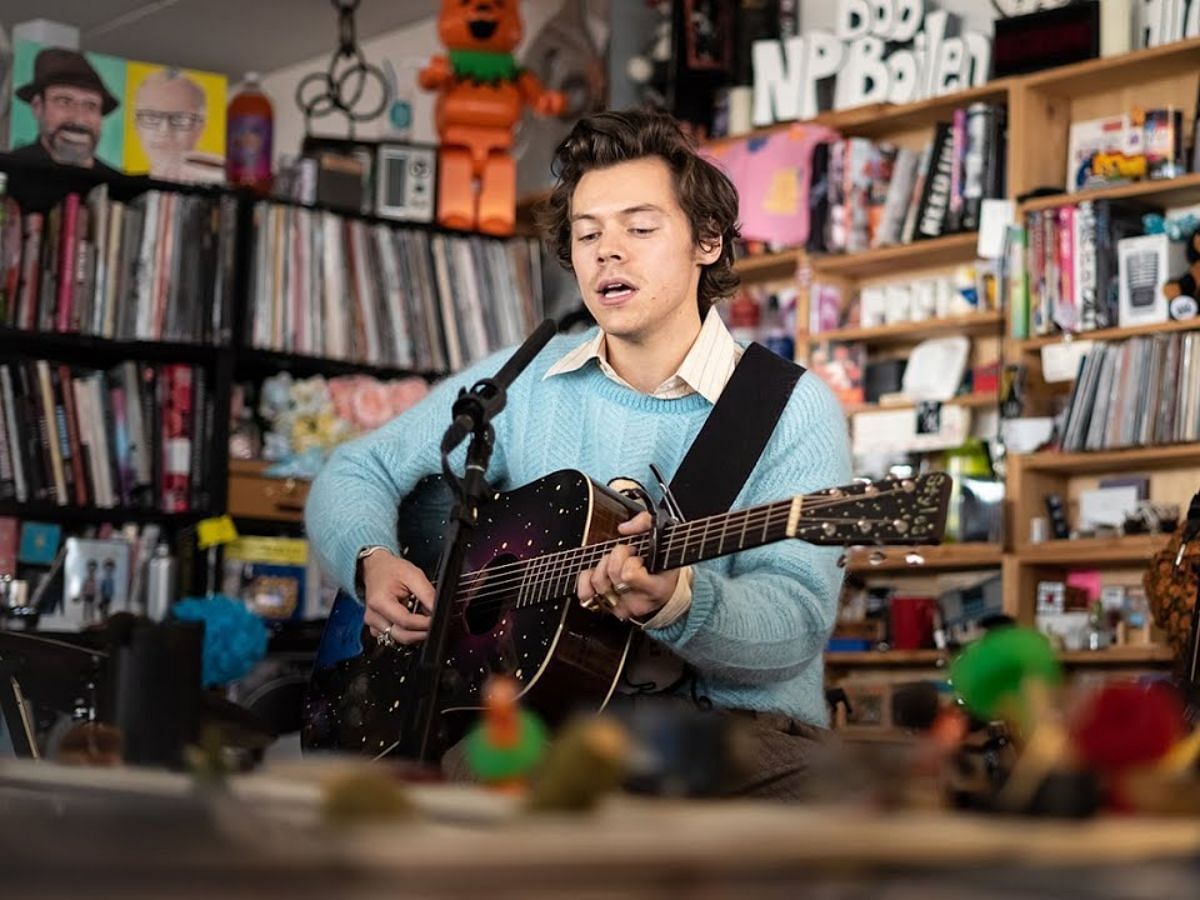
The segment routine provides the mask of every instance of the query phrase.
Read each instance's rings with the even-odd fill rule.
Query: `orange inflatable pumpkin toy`
[[[520,120],[525,104],[538,115],[555,116],[562,114],[566,100],[562,93],[545,90],[536,76],[518,67],[512,54],[523,34],[517,0],[443,0],[437,32],[449,55],[434,56],[418,77],[422,89],[439,92],[436,104],[436,125],[440,141],[437,221],[445,227],[502,235],[513,233],[516,196],[516,166],[511,154],[513,128]]]

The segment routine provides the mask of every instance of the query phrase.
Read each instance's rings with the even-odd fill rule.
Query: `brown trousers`
[[[752,798],[795,802],[811,795],[807,779],[815,754],[828,747],[833,738],[828,730],[780,714],[713,708],[703,714],[728,718],[732,742],[729,764],[720,794],[727,797]],[[609,707],[616,713],[636,707],[640,710],[662,708],[665,715],[682,707],[696,708],[690,699],[677,694],[616,695]],[[442,770],[451,781],[471,781],[461,741],[446,752],[442,759]]]

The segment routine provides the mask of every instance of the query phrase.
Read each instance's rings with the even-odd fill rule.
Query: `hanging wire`
[[[381,69],[367,61],[357,41],[354,14],[362,0],[330,0],[338,14],[338,44],[326,71],[309,73],[297,86],[296,103],[304,114],[306,132],[311,133],[312,120],[336,113],[344,115],[347,121],[348,137],[353,138],[356,123],[366,122],[381,115],[391,100],[388,83]],[[378,99],[371,103],[372,90],[377,88]]]

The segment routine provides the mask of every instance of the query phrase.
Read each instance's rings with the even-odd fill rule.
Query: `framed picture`
[[[375,215],[399,220],[426,223],[433,221],[436,203],[437,147],[425,145],[382,143],[377,150]]]
[[[76,631],[102,622],[115,612],[130,611],[129,590],[131,551],[128,542],[118,539],[89,539],[67,538],[62,592],[48,591],[43,601],[38,627],[43,630]]]

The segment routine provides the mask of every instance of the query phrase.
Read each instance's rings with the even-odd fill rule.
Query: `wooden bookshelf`
[[[995,333],[1003,318],[1002,313],[989,311],[959,316],[868,327],[850,327],[803,335],[803,340],[810,344],[828,341],[859,341],[877,345],[914,343],[929,337],[950,334],[966,334],[975,335]]]
[[[877,412],[915,409],[917,405],[915,401],[903,400],[905,401],[852,404],[845,406],[844,410],[848,416],[866,412]],[[998,401],[997,395],[993,393],[977,393],[966,395],[960,395],[942,402],[946,405],[961,406],[971,408],[985,408],[995,406]]]
[[[1163,333],[1182,332],[1200,329],[1200,317],[1191,320],[1171,321],[1157,324],[1103,329],[1068,334],[1062,333],[1010,341],[1009,345],[1013,352],[1019,354],[1038,352],[1042,347],[1075,341],[1118,341],[1133,337]]]
[[[928,649],[916,650],[890,650],[827,652],[824,656],[827,668],[945,668],[954,659],[955,651]],[[1160,665],[1172,662],[1175,656],[1168,646],[1157,644],[1140,646],[1123,646],[1091,651],[1060,651],[1057,655],[1063,665],[1072,668],[1120,666]]]
[[[989,543],[964,543],[925,547],[903,547],[855,548],[847,553],[847,571],[865,574],[907,572],[918,574],[933,572],[998,567],[1002,564],[1003,552],[1001,545]],[[869,560],[874,553],[883,553],[883,559],[874,564]],[[908,554],[920,555],[921,563],[909,563]]]
[[[803,254],[799,249],[778,252],[745,256],[734,261],[733,269],[742,279],[760,281],[772,278],[793,278]]]
[[[854,253],[814,255],[810,259],[815,276],[860,279],[890,274],[907,269],[932,268],[953,265],[975,260],[978,232],[967,232],[932,239],[885,247]]]
[[[1200,466],[1200,444],[1192,443],[1089,452],[1067,453],[1048,451],[1016,457],[1022,469],[1027,472],[1054,472],[1070,474],[1100,473],[1115,470],[1128,470],[1148,467],[1177,465]]]
[[[881,668],[896,667],[941,667],[947,665],[952,657],[948,651],[930,650],[892,650],[828,652],[824,655],[827,667]]]
[[[1173,179],[1151,179],[1129,183],[1036,197],[1022,202],[1020,209],[1024,212],[1049,209],[1078,203],[1087,200],[1138,200],[1154,205],[1169,204],[1179,206],[1200,203],[1200,173],[1189,173]]]
[[[1023,563],[1040,565],[1104,567],[1146,564],[1153,555],[1165,547],[1171,535],[1157,534],[1059,540],[1052,540],[1037,544],[1020,544],[1016,550],[1016,555]]]
[[[1059,653],[1059,660],[1068,666],[1117,666],[1172,663],[1176,657],[1169,646],[1157,644],[1111,647],[1107,649],[1094,651],[1064,651]]]
[[[811,125],[824,126],[848,135],[867,137],[878,137],[898,132],[932,127],[952,114],[953,110],[977,102],[1007,102],[1010,90],[1020,79],[1009,78],[992,80],[986,84],[906,104],[881,103],[869,104],[847,109],[825,111],[808,120],[773,124],[740,135],[713,139],[706,142],[705,146],[714,149],[730,144],[781,133],[792,127]]]
[[[1045,70],[1017,79],[1024,89],[1070,97],[1075,95],[1125,91],[1138,83],[1176,76],[1182,71],[1195,68],[1200,61],[1200,38],[1192,38],[1156,47],[1133,51],[1119,56],[1100,58]]]

